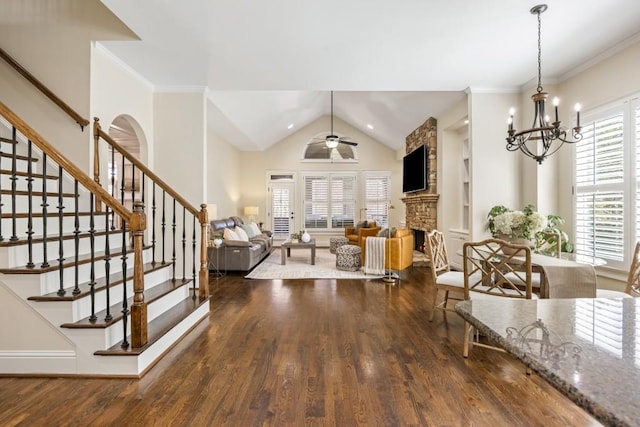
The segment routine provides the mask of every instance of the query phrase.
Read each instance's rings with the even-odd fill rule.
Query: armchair
[[[345,227],[345,236],[348,240],[349,244],[360,246],[364,252],[365,239],[369,236],[377,236],[382,227],[377,226],[376,221],[371,221],[367,222],[365,221],[363,225],[360,223],[354,227]]]
[[[413,260],[414,238],[413,233],[408,228],[401,228],[396,230],[394,237],[387,238],[385,242],[385,269],[400,271],[413,265]],[[365,237],[362,242],[361,248],[362,250],[361,254],[363,266],[365,261],[366,246]]]

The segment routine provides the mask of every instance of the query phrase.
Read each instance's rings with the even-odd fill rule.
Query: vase
[[[310,242],[311,238],[311,237],[307,232],[305,229],[303,233],[301,236],[301,238],[302,242],[306,243]]]
[[[508,242],[512,244],[519,245],[523,245],[530,248],[535,244],[531,240],[523,238],[514,238],[506,235],[502,235],[497,237]],[[519,250],[507,247],[503,247],[502,252],[507,255],[511,255],[515,254]]]

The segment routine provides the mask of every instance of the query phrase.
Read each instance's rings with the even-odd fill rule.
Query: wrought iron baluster
[[[72,292],[73,295],[77,295],[81,292],[79,288],[79,245],[80,239],[79,234],[80,234],[79,211],[79,200],[78,181],[76,178],[74,181],[74,247],[75,251],[74,260],[74,271],[75,277],[74,284],[74,288]]]
[[[94,322],[98,319],[95,313],[95,284],[96,286],[95,277],[95,234],[94,211],[94,194],[90,192],[90,206],[89,210],[90,216],[89,228],[90,248],[90,282],[89,284],[90,288],[91,310],[90,321]]]
[[[64,287],[64,249],[63,226],[63,211],[65,207],[63,197],[63,169],[59,165],[58,170],[58,206],[57,206],[59,218],[58,223],[59,227],[58,234],[59,258],[58,256],[59,284],[59,289],[57,293],[60,297],[66,294]],[[44,242],[45,246],[48,243]]]
[[[110,263],[111,259],[110,254],[110,228],[109,223],[110,213],[110,209],[108,205],[106,205],[106,212],[105,243],[105,256],[104,260],[105,264],[105,285],[106,307],[106,315],[104,320],[107,322],[112,320],[112,316],[110,313]]]
[[[127,254],[126,250],[127,246],[126,241],[127,240],[126,235],[126,223],[121,217],[122,225],[122,254],[121,258],[122,262],[123,282],[122,284],[123,290],[123,298],[122,309],[121,313],[123,314],[123,341],[121,345],[122,348],[126,348],[129,347],[129,343],[127,339],[127,329],[129,309],[128,304],[127,297],[127,279],[126,275],[127,267]]]
[[[172,225],[172,279],[175,283],[176,273],[176,226],[177,228],[176,219],[176,201],[177,200],[173,199]]]
[[[183,283],[186,279],[186,209],[183,205],[182,226],[182,258],[183,256],[182,263],[182,277]]]
[[[155,182],[152,182],[152,225],[151,229],[152,235],[152,265],[155,265],[156,261],[155,259],[156,241],[156,195],[155,197],[156,190],[156,186]]]
[[[43,246],[43,262],[40,267],[44,268],[49,267],[48,259],[47,244],[47,220],[48,216],[47,187],[47,157],[46,153],[43,153],[43,159],[42,172],[43,176],[42,185],[42,205],[41,203],[42,210],[43,232],[42,238],[44,243]]]
[[[196,297],[196,242],[197,244],[196,237],[196,218],[194,215],[192,218],[192,225],[193,229],[192,236],[192,272],[193,294],[193,299],[197,298]]]
[[[115,184],[116,172],[115,155],[115,148],[111,146],[111,166],[110,170],[111,178],[111,196],[115,198]],[[111,230],[115,230],[115,215],[112,215],[112,217],[107,219],[110,219],[111,223]]]
[[[141,178],[141,201],[144,206],[145,203],[145,188],[146,176],[144,172],[143,171]]]
[[[12,236],[10,237],[10,241],[18,241],[17,232],[16,202],[17,180],[17,156],[16,152],[17,138],[17,130],[14,126],[12,129],[12,157],[11,178],[10,176],[11,184],[11,198],[12,204],[11,209],[12,231]]]
[[[27,220],[27,232],[28,261],[25,267],[31,268],[35,267],[33,260],[33,233],[34,235],[33,226],[33,185],[32,156],[32,141],[28,139],[27,146],[27,155],[28,159],[27,172],[27,201],[28,205]],[[42,243],[46,246],[46,241]]]
[[[166,205],[165,207],[166,192],[167,191],[163,190],[162,195],[162,218],[161,229],[162,251],[162,265],[166,264],[165,256],[166,248],[165,250],[166,236]]]

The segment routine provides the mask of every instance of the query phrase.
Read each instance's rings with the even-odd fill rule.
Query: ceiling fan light
[[[327,147],[330,148],[335,148],[337,147],[340,139],[334,136],[328,136],[325,141]]]

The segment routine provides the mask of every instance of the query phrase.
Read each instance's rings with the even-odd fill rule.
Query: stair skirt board
[[[209,311],[209,302],[202,304],[187,317],[177,324],[161,338],[152,344],[139,355],[112,355],[106,356],[89,353],[84,354],[71,351],[0,351],[0,377],[7,375],[19,375],[50,376],[61,375],[127,377],[139,378],[149,369],[171,348],[190,332],[198,323],[207,318]],[[81,330],[85,333],[89,330]]]

